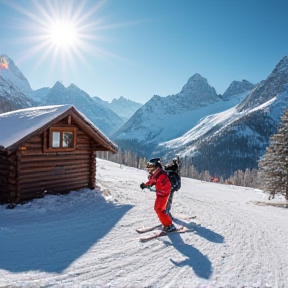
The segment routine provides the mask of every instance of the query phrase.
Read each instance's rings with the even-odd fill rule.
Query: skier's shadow
[[[174,233],[176,234],[168,235],[171,241],[173,246],[182,254],[188,258],[180,262],[175,261],[171,258],[170,260],[173,264],[179,267],[182,267],[187,265],[191,266],[197,276],[205,279],[209,279],[213,271],[211,262],[208,257],[202,254],[199,250],[188,244],[186,244],[178,233]],[[206,239],[211,242],[218,243],[224,243],[224,237],[219,234],[212,231],[204,227],[192,224],[191,227],[186,228],[192,228],[196,233],[198,235]]]
[[[211,242],[218,243],[224,243],[224,237],[221,235],[209,229],[202,226],[198,225],[192,221],[191,223],[185,223],[187,222],[180,220],[182,219],[173,218],[173,222],[174,222],[179,225],[187,227],[189,229],[193,229],[197,235],[202,237],[206,239]]]
[[[213,271],[211,262],[208,257],[202,254],[199,250],[188,244],[184,243],[184,242],[181,237],[180,234],[177,233],[170,235],[168,235],[171,241],[173,246],[182,254],[188,258],[184,260],[179,262],[172,259],[169,260],[176,266],[181,267],[182,267],[187,265],[192,267],[192,268],[197,276],[205,279],[209,279]]]
[[[202,226],[194,225],[193,228],[197,235],[198,235],[206,239],[211,242],[218,243],[224,243],[224,237],[221,235],[213,231]]]

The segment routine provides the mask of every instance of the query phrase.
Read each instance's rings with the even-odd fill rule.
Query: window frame
[[[76,150],[77,136],[77,128],[75,127],[58,127],[54,126],[56,127],[50,127],[49,130],[49,134],[48,149],[44,152],[67,152]],[[64,132],[73,133],[73,139],[72,143],[73,147],[63,147],[63,136]],[[52,146],[53,142],[53,132],[59,132],[60,134],[60,147],[54,147]]]

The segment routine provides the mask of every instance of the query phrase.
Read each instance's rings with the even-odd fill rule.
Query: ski
[[[172,216],[172,218],[173,222],[179,225],[187,227],[190,227],[194,225],[201,226],[201,225],[200,221],[195,217],[197,216],[187,216],[177,215],[178,214]]]
[[[173,222],[179,225],[183,226],[187,226],[187,224],[201,225],[197,222],[199,221],[192,221],[191,223],[191,220],[193,220],[198,216],[190,216],[179,214],[175,214],[175,216],[172,216],[172,218]],[[141,234],[155,230],[160,229],[162,226],[163,225],[159,224],[154,226],[143,227],[135,229],[137,233]],[[186,222],[187,220],[188,222],[188,223]]]
[[[158,225],[148,227],[144,227],[136,229],[136,233],[137,232],[140,234],[148,232],[159,229],[162,227],[162,224],[158,224]]]
[[[197,217],[196,215],[192,216],[179,213],[179,214],[176,213],[172,215],[172,218],[175,219],[179,219],[187,221],[189,221],[197,218]]]
[[[161,230],[157,231],[156,231],[152,234],[145,237],[141,237],[139,240],[141,241],[139,242],[147,242],[153,239],[155,239],[161,237],[166,236],[170,234],[177,233],[184,233],[190,231],[194,231],[185,227],[180,227],[176,230],[171,232],[166,232]]]

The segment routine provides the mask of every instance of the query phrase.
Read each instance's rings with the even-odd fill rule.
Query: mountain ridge
[[[132,101],[121,96],[118,99],[114,98],[111,102],[102,100],[100,97],[95,96],[93,99],[96,103],[110,109],[124,120],[124,122],[127,122],[136,111],[141,107],[142,107],[142,104]]]
[[[253,84],[246,80],[232,82],[223,95],[217,94],[215,89],[209,85],[208,80],[197,73],[190,77],[179,93],[163,97],[155,95],[143,105],[140,106],[127,122],[104,105],[113,104],[98,98],[99,105],[97,105],[96,97],[93,98],[74,84],[65,87],[58,80],[51,89],[46,87],[33,91],[30,86],[28,81],[16,66],[10,72],[15,72],[15,76],[11,82],[1,76],[10,77],[5,69],[0,69],[0,105],[6,109],[18,109],[35,105],[58,104],[73,104],[116,143],[123,149],[135,152],[140,156],[148,156],[161,155],[164,159],[177,153],[183,157],[190,157],[195,167],[201,171],[208,170],[217,175],[226,177],[236,169],[257,168],[257,161],[265,151],[271,134],[275,133],[281,115],[287,106],[288,98],[288,55],[281,59],[268,77],[257,84]],[[121,97],[112,101],[117,104],[120,100],[124,103],[131,103],[126,98]],[[18,83],[13,85],[14,80]]]
[[[256,85],[248,94],[244,100],[234,107],[221,113],[207,116],[201,120],[198,124],[185,134],[177,139],[162,143],[153,152],[157,154],[161,153],[165,157],[177,153],[182,157],[191,156],[191,162],[195,167],[201,171],[209,170],[209,172],[219,176],[228,177],[235,171],[239,169],[244,171],[247,168],[251,169],[258,168],[258,160],[265,152],[269,144],[269,137],[276,132],[280,117],[287,108],[288,98],[288,56],[285,56],[276,66],[267,78]]]
[[[67,88],[61,83],[58,80],[45,96],[42,100],[41,104],[49,105],[62,104],[73,104],[81,112],[95,124],[99,129],[109,136],[119,127],[125,122],[116,114],[111,110],[96,104],[90,96],[86,92],[82,90],[74,84],[70,84]]]
[[[89,119],[96,126],[106,134],[109,135],[116,131],[119,127],[123,125],[124,120],[110,109],[97,105],[89,95],[74,84],[70,84],[67,88],[59,81],[56,81],[52,88],[46,87],[33,91],[28,81],[15,64],[8,56],[1,54],[0,59],[0,113],[29,107],[45,105],[72,104]]]
[[[214,88],[209,85],[207,79],[197,73],[190,77],[179,93],[162,97],[156,94],[147,102],[121,127],[114,133],[111,137],[119,146],[137,153],[148,154],[160,143],[179,137],[196,125],[200,119],[208,115],[219,112],[232,107],[239,103],[246,95],[240,94],[230,97],[226,97],[225,102],[216,92]]]

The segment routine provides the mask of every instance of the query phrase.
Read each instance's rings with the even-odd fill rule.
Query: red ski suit
[[[154,209],[157,214],[160,221],[164,226],[169,226],[172,224],[172,220],[170,216],[165,212],[167,203],[170,193],[171,189],[171,185],[168,177],[164,171],[160,168],[159,168],[151,175],[149,175],[149,179],[147,183],[144,185],[151,186],[155,185],[156,191],[156,198],[154,206]]]

